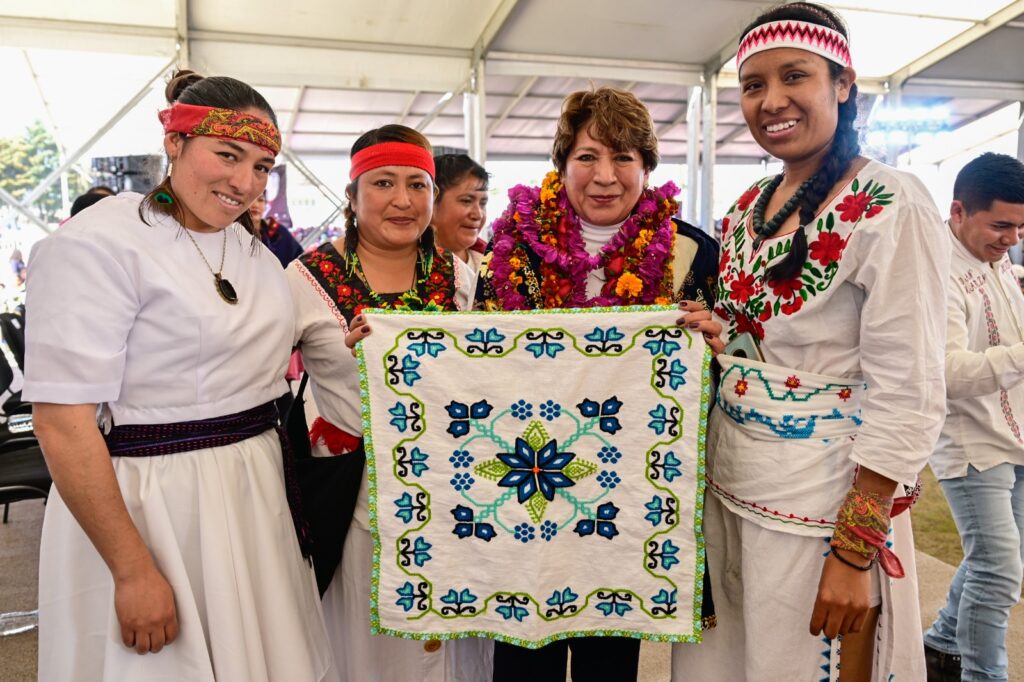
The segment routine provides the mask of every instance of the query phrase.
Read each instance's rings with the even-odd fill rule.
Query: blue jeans
[[[946,605],[924,637],[925,643],[938,651],[961,656],[962,680],[1007,680],[1007,653],[1005,643],[1009,613],[1020,597],[1024,556],[1024,467],[1004,462],[981,473],[971,465],[966,476],[940,481],[960,534],[965,556],[952,581]]]

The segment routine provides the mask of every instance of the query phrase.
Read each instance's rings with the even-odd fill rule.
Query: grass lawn
[[[930,468],[926,467],[921,473],[922,493],[918,501],[911,509],[916,548],[951,565],[958,565],[962,559],[963,554],[957,529],[950,513],[948,505],[940,487]]]

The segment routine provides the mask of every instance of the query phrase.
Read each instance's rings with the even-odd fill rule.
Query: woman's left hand
[[[830,554],[825,558],[809,628],[811,634],[816,636],[821,633],[830,638],[860,631],[870,610],[870,572],[858,570],[846,565]],[[846,553],[843,558],[848,558],[857,563],[863,563],[866,559],[851,553]]]
[[[680,308],[685,314],[677,320],[676,324],[701,333],[707,344],[711,349],[714,355],[724,352],[725,344],[720,338],[723,330],[722,325],[713,319],[711,313],[705,309],[703,305],[695,301],[681,301]]]

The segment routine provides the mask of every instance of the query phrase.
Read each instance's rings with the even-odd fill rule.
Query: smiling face
[[[406,166],[384,166],[365,172],[356,179],[356,195],[348,197],[357,221],[360,243],[364,242],[383,250],[402,250],[411,246],[415,246],[431,221],[433,206],[433,183],[429,174],[422,169]]]
[[[463,179],[446,190],[434,207],[433,223],[439,245],[456,252],[462,252],[474,245],[486,220],[486,207],[488,199],[486,187],[486,183],[471,174],[467,174]]]
[[[638,202],[644,188],[648,175],[638,150],[616,151],[590,136],[589,126],[585,124],[580,128],[567,159],[563,180],[570,204],[582,220],[597,226],[607,226],[619,223],[626,219]]]
[[[1024,204],[1011,203],[995,199],[987,210],[979,210],[969,215],[960,200],[954,200],[951,207],[950,223],[957,239],[977,258],[982,261],[992,263],[998,262],[1020,239],[1020,232],[1024,227]]]
[[[264,149],[248,142],[223,140],[205,136],[187,137],[178,133],[166,133],[164,140],[165,149],[172,164],[171,188],[182,206],[186,228],[206,232],[222,229],[233,223],[264,192],[270,171],[274,164],[274,157]],[[258,111],[246,111],[256,115],[266,115]]]
[[[826,154],[834,137],[838,122],[838,106],[849,98],[855,75],[852,69],[846,67],[837,79],[833,79],[828,61],[816,54],[796,48],[775,48],[758,53],[745,60],[740,70],[741,106],[745,120],[755,140],[764,150],[788,164],[804,162],[822,157]]]

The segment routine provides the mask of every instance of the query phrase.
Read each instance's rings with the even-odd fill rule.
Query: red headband
[[[435,176],[435,164],[431,152],[415,144],[402,142],[384,142],[362,149],[351,157],[350,181],[354,181],[360,175],[370,170],[385,166],[408,166],[418,168],[427,172],[433,180]]]
[[[768,23],[755,27],[741,39],[736,58],[738,68],[750,56],[769,49],[789,47],[810,51],[844,67],[853,66],[847,39],[837,31],[827,27],[799,20],[783,20]]]
[[[177,132],[192,136],[208,136],[226,140],[242,141],[254,144],[276,156],[281,148],[281,134],[273,123],[253,115],[228,109],[176,103],[169,108],[161,111],[158,115],[165,132]]]

